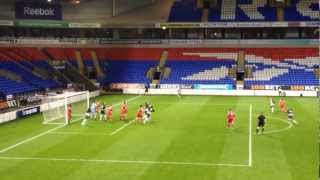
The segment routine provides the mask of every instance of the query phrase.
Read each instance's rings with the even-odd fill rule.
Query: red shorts
[[[126,117],[127,115],[127,113],[124,113],[124,112],[119,115],[122,117]]]
[[[108,119],[109,118],[112,118],[114,116],[112,115],[114,114],[111,113],[107,114]]]
[[[228,119],[228,123],[234,123],[235,119]]]

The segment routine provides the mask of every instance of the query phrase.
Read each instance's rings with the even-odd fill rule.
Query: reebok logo
[[[36,8],[24,7],[24,15],[29,16],[27,15],[36,16],[55,16],[55,10],[52,8],[46,9],[40,8]]]

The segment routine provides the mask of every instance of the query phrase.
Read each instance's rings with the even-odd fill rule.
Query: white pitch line
[[[134,100],[139,98],[143,96],[139,95],[137,96],[133,96],[135,97],[130,98],[127,100],[125,101],[128,102],[134,101]],[[114,104],[114,106],[122,105],[120,104],[123,102],[119,102],[119,103]]]
[[[128,126],[132,124],[135,120],[134,119],[129,122],[123,125],[119,128],[115,130],[111,133],[110,134],[111,136],[115,134]],[[132,101],[143,96],[140,95],[138,96],[136,96],[126,101],[128,102]]]
[[[135,119],[132,120],[125,124],[120,127],[112,132],[113,133],[110,133],[111,136],[117,133],[128,126],[135,122]]]
[[[50,123],[44,123],[42,124],[49,125],[63,125],[65,123],[52,123],[48,122]]]
[[[63,123],[57,123],[50,122],[46,123],[42,123],[45,125],[66,125]],[[78,122],[78,121],[82,120],[83,116],[84,115],[80,116],[82,115],[73,115],[73,117],[80,117],[80,118],[71,122],[72,123]]]
[[[1,150],[0,149],[0,153],[3,153],[16,147],[20,145],[24,144],[33,140],[40,137],[45,135],[51,132],[61,128],[65,126],[63,125],[61,125],[44,132],[32,137],[24,140],[20,142],[10,146]]]
[[[287,121],[283,120],[279,118],[269,118],[272,119],[278,119],[280,121],[288,124],[288,126],[284,128],[275,130],[266,131],[262,134],[270,134],[277,133],[289,130],[290,129],[293,127],[293,124]]]
[[[95,163],[109,163],[130,164],[140,164],[169,165],[174,165],[203,166],[211,167],[216,166],[241,167],[248,167],[248,165],[242,164],[236,164],[220,163],[216,163],[196,162],[181,162],[161,161],[154,161],[134,160],[117,160],[97,159],[88,159],[60,158],[55,158],[35,157],[14,157],[0,156],[0,159],[7,160],[28,160],[49,161],[56,161],[77,162],[85,162],[90,163],[88,162]]]
[[[50,134],[66,135],[77,135],[92,136],[105,136],[109,134],[105,133],[91,133],[75,132],[59,132],[55,131],[57,132],[50,132]]]
[[[18,146],[26,143],[38,138],[48,134],[56,130],[64,127],[68,125],[65,124],[63,125],[61,125],[54,128],[50,129],[49,130],[34,136],[24,140],[8,147],[1,150],[0,149],[0,153],[3,153],[14,148]],[[82,119],[78,119],[74,121],[73,122],[73,123],[79,121],[83,119],[81,118]]]
[[[252,165],[252,104],[250,104],[249,113],[249,142],[248,146],[249,149],[248,156],[249,154],[248,165],[250,168]]]
[[[39,134],[24,140],[8,147],[0,150],[0,153],[3,153],[16,147],[31,141],[38,138],[46,135],[56,130],[66,126],[65,124],[64,124],[48,130],[48,131],[43,132]],[[136,96],[127,100],[127,102],[129,102],[134,100],[142,96],[139,96],[141,95],[137,96]],[[74,121],[72,121],[72,123],[82,120],[82,118]],[[120,105],[122,103],[118,103],[114,106]]]

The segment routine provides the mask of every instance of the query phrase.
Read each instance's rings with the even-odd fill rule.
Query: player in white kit
[[[271,112],[274,113],[275,107],[275,102],[273,98],[270,98],[270,104]]]

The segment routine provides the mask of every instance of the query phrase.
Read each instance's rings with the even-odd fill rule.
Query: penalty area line
[[[54,131],[62,128],[68,125],[64,124],[59,126],[58,126],[54,128],[50,129],[47,131],[41,133],[32,137],[26,139],[15,144],[1,150],[0,149],[0,153],[3,153],[12,149],[16,147],[29,142],[35,139],[39,138],[48,134]],[[81,121],[82,119],[83,118],[79,119],[78,119],[72,122],[74,122]]]
[[[110,136],[114,135],[128,126],[134,123],[135,121],[135,119],[132,120],[125,124],[120,127],[112,132],[111,134],[110,132]]]
[[[184,162],[164,161],[156,161],[136,160],[118,160],[98,159],[84,159],[64,158],[55,158],[35,157],[14,157],[0,156],[0,159],[5,160],[24,160],[45,161],[55,161],[72,162],[76,162],[97,163],[103,163],[132,164],[142,164],[163,165],[176,165],[193,166],[197,166],[212,167],[217,166],[236,167],[248,167],[248,165],[242,164],[238,164],[220,163],[216,163],[196,162]]]
[[[32,137],[24,140],[8,147],[1,150],[0,149],[0,153],[3,153],[14,148],[18,146],[26,143],[38,138],[50,133],[51,132],[61,128],[65,126],[63,125],[61,125],[44,132]]]

